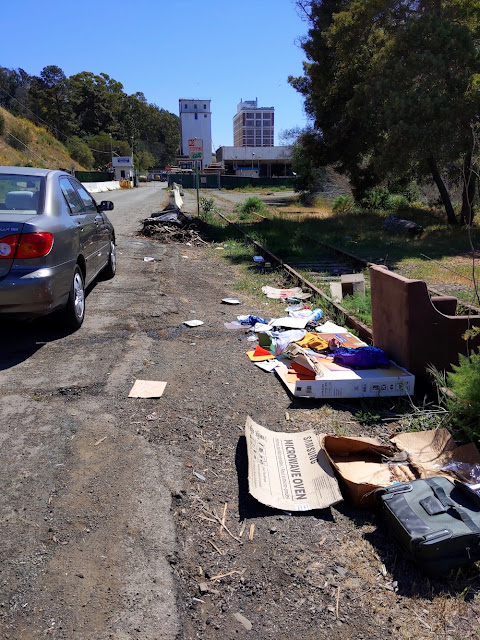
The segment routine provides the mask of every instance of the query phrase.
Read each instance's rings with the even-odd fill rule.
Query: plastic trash
[[[334,351],[334,362],[353,368],[386,368],[390,367],[390,363],[384,351],[380,347],[366,346],[364,347],[352,348],[342,347]]]
[[[271,338],[272,343],[274,347],[274,352],[277,356],[282,354],[286,349],[290,343],[295,342],[304,338],[306,334],[306,330],[292,330],[288,331],[280,332],[271,331],[267,333]]]
[[[310,316],[309,317],[309,322],[314,322],[321,319],[323,316],[323,311],[320,309],[316,309],[312,311]]]
[[[248,315],[250,316],[237,316],[237,319],[243,324],[248,325],[252,325],[252,326],[258,323],[267,324],[268,324],[267,320],[261,318],[253,315]]]
[[[253,256],[253,261],[257,263],[261,263],[264,262],[264,258],[261,256]]]
[[[480,483],[480,463],[470,463],[453,461],[449,463],[440,467],[438,467],[442,470],[449,471],[455,473],[459,477],[469,482]]]
[[[241,304],[239,300],[234,298],[224,298],[223,300],[222,298],[222,303],[235,305],[240,304]]]
[[[143,258],[144,262],[154,262],[155,260],[155,258],[148,256],[147,256]]]
[[[308,318],[309,320],[312,315],[312,310],[307,308],[301,308],[299,309],[293,310],[289,310],[288,313],[290,317],[297,318]]]

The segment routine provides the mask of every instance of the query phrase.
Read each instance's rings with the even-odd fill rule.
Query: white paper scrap
[[[315,328],[316,332],[321,333],[347,333],[349,330],[334,323],[330,321],[326,321],[324,324],[320,325]]]
[[[203,321],[192,319],[194,320],[187,320],[182,323],[190,327],[196,327],[204,324],[204,322]]]
[[[272,359],[274,360],[271,360],[255,362],[254,363],[257,367],[267,372],[271,372],[279,365],[279,361],[276,359]]]
[[[289,328],[296,329],[304,329],[308,322],[308,318],[281,317],[283,318],[272,319],[268,324],[268,328],[279,327]]]
[[[132,388],[131,389],[128,397],[145,398],[156,398],[161,397],[165,389],[167,383],[162,381],[136,380]]]

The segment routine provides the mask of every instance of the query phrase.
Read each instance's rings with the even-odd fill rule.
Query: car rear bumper
[[[70,291],[73,266],[69,264],[32,270],[13,268],[8,275],[0,279],[0,315],[14,317],[33,317],[46,314],[65,305]]]

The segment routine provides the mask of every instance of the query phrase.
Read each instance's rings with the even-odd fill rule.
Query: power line
[[[6,130],[6,133],[17,141],[25,147],[25,149],[35,156],[37,156],[43,163],[44,158],[38,154],[28,147],[28,145],[18,138],[13,134],[10,131]]]

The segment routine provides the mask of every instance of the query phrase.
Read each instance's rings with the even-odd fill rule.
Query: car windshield
[[[40,193],[43,188],[45,178],[36,176],[5,174],[0,174],[0,213],[9,213],[13,211],[16,213],[30,214],[39,212],[39,203]]]

